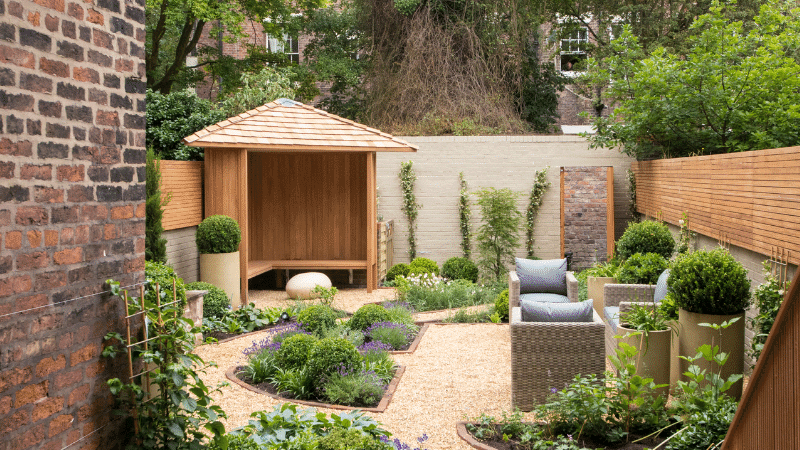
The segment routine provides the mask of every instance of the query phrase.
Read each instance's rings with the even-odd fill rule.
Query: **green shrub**
[[[295,334],[290,337],[285,339],[281,344],[280,348],[276,351],[275,358],[275,362],[278,367],[284,369],[299,369],[305,366],[311,350],[319,339],[312,335],[302,334]]]
[[[661,223],[653,221],[642,221],[642,222],[630,224],[618,241],[616,247],[618,255],[624,260],[637,253],[656,253],[668,259],[672,256],[675,246],[675,241],[667,226]]]
[[[729,254],[725,249],[719,248],[711,251],[699,250],[688,254],[680,255],[674,263],[668,279],[668,291],[673,297],[678,307],[690,312],[705,314],[728,315],[740,313],[750,305],[750,284],[745,268]]]
[[[237,251],[241,240],[241,232],[238,223],[230,217],[223,215],[213,215],[203,220],[198,226],[196,233],[196,243],[200,254],[209,254],[232,253]]]
[[[478,279],[478,269],[475,263],[464,257],[454,257],[446,260],[442,267],[442,276],[451,280],[461,279],[468,280],[474,283],[476,283]]]
[[[179,310],[183,310],[187,302],[185,286],[183,280],[176,275],[172,267],[165,264],[150,261],[146,261],[145,266],[145,271],[146,279],[149,284],[145,294],[145,298],[150,304],[155,305],[156,301],[155,285],[159,284],[159,290],[162,294],[161,303],[168,303],[173,301],[173,279],[175,283],[175,293],[180,306]]]
[[[439,268],[437,263],[430,259],[422,257],[416,257],[409,265],[409,271],[408,275],[413,275],[418,274],[429,273],[438,276],[439,274]]]
[[[367,435],[356,429],[352,428],[348,429],[336,428],[327,435],[319,440],[318,446],[318,450],[349,450],[353,449],[368,450],[386,450],[391,448],[373,436]]]
[[[206,282],[195,282],[184,285],[186,290],[205,290],[209,292],[203,297],[203,317],[221,319],[230,308],[231,305],[230,300],[222,289]]]
[[[457,280],[449,283],[439,282],[432,288],[410,284],[404,298],[417,312],[459,308],[493,303],[498,294],[508,287],[507,283],[496,283],[480,286],[466,280]]]
[[[409,326],[414,325],[415,322],[412,313],[410,309],[406,307],[397,305],[391,305],[385,309],[389,312],[389,318],[387,321],[395,323],[400,323]]]
[[[334,310],[330,306],[324,305],[314,305],[302,310],[297,317],[297,321],[308,331],[319,336],[325,329],[334,328],[337,316]]]
[[[669,264],[667,260],[661,255],[654,253],[635,253],[625,261],[616,276],[617,281],[622,284],[643,284],[652,285],[656,284],[661,273],[668,268]]]
[[[500,320],[503,322],[509,322],[509,290],[505,288],[495,299],[495,311],[499,316]]]
[[[365,339],[364,333],[358,330],[351,329],[345,324],[337,323],[334,327],[325,329],[320,338],[327,338],[332,337],[345,339],[351,342],[354,346],[359,347],[364,343]]]
[[[367,304],[358,309],[349,320],[348,325],[351,329],[355,330],[364,331],[373,324],[379,322],[385,322],[390,320],[391,314],[383,306],[376,304]]]
[[[668,294],[660,301],[658,308],[658,314],[662,316],[666,321],[673,320],[678,320],[678,307],[672,295]]]
[[[379,403],[384,393],[384,383],[377,375],[358,370],[352,373],[341,371],[332,373],[325,382],[324,387],[325,396],[329,403],[355,406],[364,406],[368,407],[375,406]],[[361,447],[350,446],[344,448],[351,449],[361,449]]]
[[[314,380],[319,380],[339,370],[353,371],[360,367],[362,358],[355,346],[350,342],[345,339],[339,338],[326,338],[316,342],[312,348],[307,361],[306,366],[309,374]]]
[[[386,282],[393,282],[397,276],[408,276],[410,268],[408,264],[403,263],[399,263],[394,265],[387,271],[386,278]]]
[[[228,434],[228,443],[227,450],[259,450],[262,448],[257,443],[248,436],[241,434]],[[221,446],[215,442],[211,442],[207,449],[212,450],[222,450]]]
[[[753,360],[757,360],[776,318],[784,298],[785,293],[789,287],[790,282],[783,283],[771,273],[769,263],[764,261],[765,277],[765,282],[757,287],[754,292],[755,305],[757,309],[757,313],[755,317],[750,320],[755,335],[752,340],[751,344]]]

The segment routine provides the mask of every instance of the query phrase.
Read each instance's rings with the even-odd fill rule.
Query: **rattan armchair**
[[[634,304],[653,305],[656,285],[630,284],[606,284],[604,287],[604,313],[607,324],[605,328],[605,347],[606,355],[611,355],[615,354],[618,342],[615,336],[618,335],[619,313],[629,311]]]
[[[603,341],[605,325],[597,313],[593,312],[593,322],[522,322],[521,307],[514,307],[510,309],[511,374],[512,406],[525,411],[531,411],[535,404],[544,402],[551,393],[551,389],[562,389],[578,375],[602,374],[605,370],[605,351]]]
[[[509,312],[512,308],[520,306],[520,281],[519,277],[515,271],[510,271],[508,276],[509,280]],[[566,275],[566,282],[567,294],[566,296],[570,302],[578,302],[579,290],[578,282],[573,272],[567,270]]]

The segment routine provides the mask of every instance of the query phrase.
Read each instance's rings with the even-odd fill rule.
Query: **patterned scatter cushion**
[[[670,271],[669,269],[665,269],[659,277],[657,281],[654,293],[654,302],[659,303],[667,294],[667,281]]]
[[[520,281],[520,293],[552,293],[566,295],[567,291],[566,284],[567,259],[541,260],[532,260],[516,258],[516,272]]]
[[[619,321],[619,306],[609,306],[604,308],[604,314],[606,322],[610,325],[613,332],[617,334],[617,328]]]
[[[591,322],[593,319],[593,302],[591,299],[583,302],[571,303],[558,303],[526,302],[521,304],[522,322]]]
[[[520,302],[535,302],[558,303],[568,303],[570,302],[569,298],[564,295],[559,294],[545,293],[528,293],[526,294],[520,294]]]

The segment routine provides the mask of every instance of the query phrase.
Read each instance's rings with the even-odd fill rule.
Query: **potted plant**
[[[586,279],[587,283],[588,298],[593,300],[593,307],[600,317],[603,317],[603,311],[604,297],[603,292],[605,284],[613,284],[617,282],[616,275],[619,269],[619,261],[613,258],[605,263],[597,264],[590,268],[586,269],[587,277]]]
[[[213,215],[205,219],[199,224],[196,234],[196,242],[200,256],[200,277],[202,281],[212,284],[222,289],[231,300],[232,304],[237,306],[241,303],[240,292],[240,267],[238,247],[241,241],[241,231],[236,221],[230,217],[223,215]]]
[[[750,304],[750,282],[743,266],[724,249],[720,248],[711,251],[701,250],[679,256],[673,265],[668,281],[668,290],[679,309],[679,342],[678,351],[681,356],[694,356],[701,345],[706,344],[719,347],[721,352],[727,353],[729,357],[720,374],[724,379],[733,374],[742,374],[744,369],[744,348],[745,310]],[[726,327],[720,335],[716,330],[699,324],[720,324],[731,320],[735,320],[732,326]],[[741,379],[729,390],[729,395],[737,399],[741,397],[742,385]],[[700,360],[694,363],[709,371],[716,370],[709,362]],[[682,374],[688,369],[689,361],[680,360],[680,373]]]
[[[646,378],[652,378],[655,384],[665,386],[655,391],[667,397],[670,384],[670,354],[672,335],[672,331],[666,318],[660,314],[660,309],[653,302],[646,306],[645,304],[633,303],[630,308],[620,313],[620,322],[618,328],[620,342],[624,342],[638,349],[638,353],[636,357],[636,374]]]

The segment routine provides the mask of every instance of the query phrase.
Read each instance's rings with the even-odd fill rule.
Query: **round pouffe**
[[[291,299],[307,299],[316,297],[316,295],[311,292],[316,286],[321,286],[325,288],[331,288],[332,284],[330,280],[325,274],[317,272],[308,272],[293,276],[286,284],[286,292]]]

